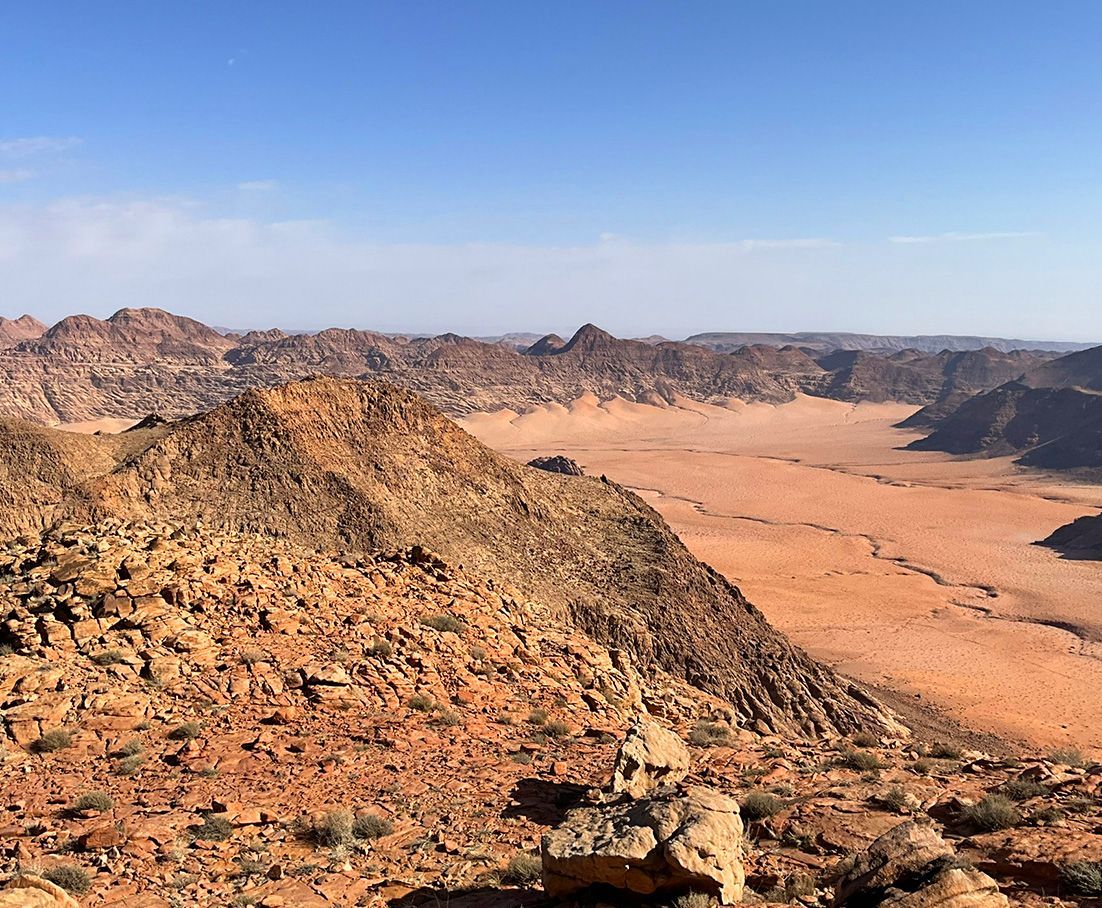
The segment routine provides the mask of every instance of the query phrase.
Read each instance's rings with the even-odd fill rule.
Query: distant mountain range
[[[702,345],[723,352],[734,350],[741,346],[762,344],[776,346],[792,345],[821,352],[848,350],[887,353],[911,350],[928,353],[973,351],[988,348],[1004,353],[1019,350],[1044,351],[1062,353],[1085,349],[1094,344],[1083,343],[1029,340],[977,336],[935,335],[898,336],[833,332],[765,333],[733,332],[709,332],[690,336],[685,342]]]
[[[8,380],[0,386],[0,414],[49,424],[104,418],[140,418],[154,411],[173,418],[207,409],[252,387],[266,387],[316,374],[382,378],[420,393],[451,414],[569,402],[586,393],[667,406],[682,397],[719,403],[733,398],[783,403],[799,392],[850,401],[892,399],[921,405],[962,399],[1010,380],[1056,356],[1053,352],[981,350],[930,354],[912,350],[881,354],[859,351],[816,352],[813,348],[756,344],[725,351],[694,343],[619,339],[593,325],[582,326],[568,341],[554,334],[535,339],[513,334],[492,343],[451,334],[416,338],[349,329],[333,329],[293,335],[277,329],[227,335],[200,322],[156,309],[122,309],[106,320],[75,314],[48,328],[25,320],[7,323],[9,338],[0,350],[0,368]]]

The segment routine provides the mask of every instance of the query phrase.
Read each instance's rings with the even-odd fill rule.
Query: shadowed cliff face
[[[1102,515],[1083,517],[1057,529],[1041,543],[1066,553],[1069,558],[1097,559],[1102,561]]]
[[[38,501],[44,520],[118,517],[204,523],[224,529],[276,535],[303,544],[363,551],[425,545],[452,561],[508,581],[602,643],[626,650],[644,671],[660,667],[732,702],[744,724],[822,734],[890,722],[874,702],[790,645],[730,583],[694,558],[654,511],[633,493],[602,479],[554,474],[517,464],[491,451],[413,394],[381,383],[318,379],[244,395],[199,417],[114,438],[74,440],[98,445],[94,456],[46,430],[36,430],[64,461],[55,478],[61,489]],[[18,530],[36,503],[29,494],[22,507],[5,518],[8,531]]]
[[[956,454],[1002,455],[1021,452],[1020,464],[1051,469],[1102,468],[1102,348],[1093,348],[1056,359],[1027,371],[1019,379],[965,399],[954,407],[930,406],[901,424],[905,427],[928,425],[934,430],[929,436],[910,445],[916,450],[938,450]]]

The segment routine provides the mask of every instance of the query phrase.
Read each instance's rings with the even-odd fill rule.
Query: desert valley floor
[[[1010,458],[973,460],[898,450],[917,435],[891,427],[916,409],[902,404],[852,404],[802,396],[784,406],[733,403],[724,408],[686,401],[668,408],[583,397],[569,407],[551,405],[523,413],[475,414],[462,424],[486,443],[518,459],[563,452],[587,468],[637,490],[659,510],[694,553],[733,579],[774,624],[813,654],[847,675],[921,699],[970,727],[1014,740],[1102,749],[1102,573],[1097,562],[1071,560],[1033,543],[1076,517],[1096,512],[1102,500],[1100,487],[1018,468]]]

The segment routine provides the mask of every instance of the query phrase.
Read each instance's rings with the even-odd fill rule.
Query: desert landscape
[[[916,411],[911,405],[843,402],[803,397],[782,405],[737,402],[719,408],[686,400],[664,408],[587,397],[564,406],[469,416],[462,423],[486,443],[521,460],[553,452],[572,456],[592,474],[602,473],[638,491],[659,510],[695,554],[722,571],[761,605],[768,618],[812,654],[853,678],[923,698],[975,729],[1041,745],[1102,746],[1102,703],[1096,694],[1102,677],[1098,602],[1102,600],[1102,574],[1093,562],[1070,559],[1035,544],[1055,529],[1102,506],[1097,484],[1021,469],[1008,457],[972,460],[900,450],[920,435],[893,427]]]
[[[2,8],[0,149],[0,908],[1102,908],[1102,170],[1102,4],[1073,0],[1058,4],[500,2],[164,3],[11,0]]]

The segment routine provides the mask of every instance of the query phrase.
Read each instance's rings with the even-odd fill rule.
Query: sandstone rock
[[[858,858],[836,887],[834,905],[861,908],[890,905],[899,908],[995,908],[1006,905],[1007,901],[992,878],[978,871],[959,867],[953,848],[945,842],[933,827],[911,820],[898,825],[874,841]]]
[[[58,886],[37,876],[21,875],[12,879],[0,893],[0,908],[79,908],[79,903]]]
[[[617,753],[611,780],[608,787],[611,792],[626,794],[633,798],[642,797],[659,786],[679,782],[687,775],[690,764],[690,755],[688,749],[677,735],[665,729],[642,715],[630,728]]]
[[[726,905],[741,900],[745,879],[742,858],[743,827],[737,802],[711,789],[697,786],[670,787],[657,790],[650,797],[570,812],[563,824],[542,838],[543,886],[550,896],[567,896],[595,886],[606,886],[640,895],[697,891],[714,893]]]

